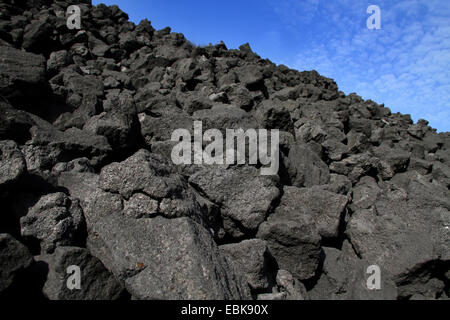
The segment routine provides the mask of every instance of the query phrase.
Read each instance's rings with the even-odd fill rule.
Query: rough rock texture
[[[0,143],[0,187],[4,187],[13,183],[19,179],[26,171],[26,165],[25,160],[18,146],[14,141],[8,140],[2,140]]]
[[[272,279],[273,267],[274,269],[273,258],[270,254],[265,241],[257,239],[252,239],[250,240],[246,240],[236,244],[229,244],[220,246],[220,249],[229,260],[230,260],[237,270],[239,270],[245,274],[248,282],[252,290],[257,291],[268,290],[273,285],[274,279]]]
[[[389,272],[385,269],[381,269],[381,281],[379,290],[369,290],[367,287],[367,281],[369,274],[367,274],[367,268],[374,264],[358,258],[353,252],[343,252],[334,248],[323,247],[325,257],[324,259],[323,272],[314,287],[310,292],[310,298],[315,299],[346,300],[350,299],[365,300],[393,300],[397,298],[397,288]]]
[[[107,269],[102,264],[97,258],[91,256],[86,249],[75,247],[58,247],[52,255],[46,254],[34,257],[38,268],[47,268],[48,272],[45,283],[42,290],[46,297],[52,300],[114,300],[119,298],[123,295],[124,289],[121,285]],[[80,267],[81,275],[80,280],[80,290],[68,289],[67,284],[71,275],[67,273],[67,269],[71,266],[76,266]]]
[[[38,55],[16,49],[12,47],[0,46],[0,94],[7,98],[13,98],[32,94],[37,95],[45,82],[45,59],[42,55]]]
[[[421,286],[415,282],[413,274],[422,272],[422,268],[433,261],[448,261],[449,255],[449,244],[450,206],[448,194],[448,190],[432,183],[425,177],[414,171],[396,175],[391,181],[374,190],[364,190],[374,196],[369,203],[359,202],[359,207],[352,215],[348,224],[347,233],[358,254],[362,257],[389,270],[399,287],[400,295],[405,296],[419,292]],[[365,196],[363,190],[361,197]],[[430,279],[433,275],[427,275]]]
[[[224,219],[230,221],[225,227],[225,231],[232,235],[237,237],[248,230],[255,230],[266,218],[274,201],[279,195],[279,191],[276,181],[269,177],[261,176],[258,170],[253,167],[247,167],[240,168],[232,168],[228,169],[216,168],[207,168],[196,173],[190,177],[189,182],[194,185],[204,193],[211,201],[219,206]]]
[[[147,19],[135,26],[117,6],[93,5],[89,0],[68,1],[8,0],[0,2],[0,257],[0,295],[37,298],[66,299],[166,298],[174,299],[450,299],[450,133],[438,133],[423,119],[414,124],[409,115],[393,114],[386,106],[341,92],[335,82],[312,71],[299,72],[263,59],[251,50],[249,43],[229,51],[224,43],[198,47],[170,29],[155,30]],[[279,129],[279,172],[271,176],[260,175],[263,161],[249,164],[250,152],[246,152],[246,163],[211,165],[194,161],[176,166],[170,156],[177,141],[171,141],[173,130],[186,129],[193,141],[194,121],[202,121],[203,132],[212,128],[226,136],[228,129]],[[75,293],[64,290],[63,267],[68,263],[79,264],[85,272],[84,287]],[[75,3],[81,7],[82,30],[67,29],[65,11]],[[380,266],[382,289],[367,290],[367,265]],[[210,146],[207,139],[203,139],[202,149]]]
[[[42,253],[52,253],[57,246],[82,245],[82,232],[84,225],[84,217],[80,206],[77,200],[71,200],[62,192],[46,195],[40,198],[38,202],[28,211],[27,215],[20,219],[21,227],[21,235],[26,238],[29,237],[39,240]]]
[[[115,215],[110,215],[100,220],[93,225],[88,240],[88,247],[91,252],[102,260],[106,267],[110,270],[120,279],[124,281],[126,287],[132,296],[138,299],[193,299],[197,300],[212,299],[250,299],[249,289],[243,278],[235,274],[232,268],[219,251],[210,234],[198,224],[187,218],[167,219],[160,217],[140,221]]]
[[[21,243],[8,234],[0,234],[0,294],[11,286],[16,279],[20,272],[29,267],[32,263],[33,259],[28,249]]]
[[[285,270],[279,269],[276,274],[276,285],[272,289],[272,293],[267,293],[259,294],[257,297],[258,300],[309,300],[309,296],[305,287],[302,283],[298,280],[289,272]]]
[[[285,187],[283,196],[274,214],[271,218],[282,217],[286,219],[299,220],[307,216],[311,218],[317,226],[319,235],[323,238],[335,238],[339,236],[339,229],[343,215],[345,214],[345,210],[348,200],[346,196],[341,195],[328,191],[323,187],[316,186],[309,188]]]
[[[319,261],[321,249],[320,244],[320,237],[318,229],[311,216],[299,216],[295,217],[285,216],[281,210],[269,217],[267,221],[261,224],[256,237],[267,241],[269,249],[277,261],[280,268],[290,271],[297,278],[301,280],[306,280],[313,277],[319,265]]]

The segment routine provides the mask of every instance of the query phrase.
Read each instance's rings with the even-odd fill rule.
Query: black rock
[[[8,234],[0,234],[0,294],[9,288],[17,279],[22,271],[29,267],[32,263],[33,259],[29,251],[25,246]]]
[[[42,95],[41,89],[45,86],[45,60],[43,56],[18,50],[10,47],[0,46],[0,94],[8,98],[22,100]]]
[[[0,4],[0,182],[1,231],[13,235],[24,245],[7,235],[0,235],[0,289],[2,297],[22,297],[29,285],[32,298],[69,299],[193,299],[448,299],[450,251],[450,133],[437,133],[425,119],[414,123],[409,115],[394,114],[385,106],[339,90],[336,82],[313,71],[297,71],[261,58],[246,43],[237,50],[228,50],[224,42],[199,47],[168,27],[156,31],[146,19],[135,25],[117,6],[93,5],[90,0],[56,1],[40,0],[10,1]],[[202,121],[202,130],[217,129],[226,137],[228,129],[241,130],[256,129],[279,130],[279,171],[269,177],[260,174],[265,161],[249,164],[251,152],[245,151],[245,163],[216,165],[201,163],[175,165],[170,157],[177,142],[171,139],[175,129],[186,129],[193,137],[194,121]],[[82,265],[87,273],[82,291],[67,291],[65,269],[69,263]],[[368,291],[366,267],[377,264],[382,272],[382,290]],[[66,25],[66,8],[78,4],[82,13],[80,30],[69,30]],[[32,263],[29,251],[40,256]]]
[[[47,299],[54,300],[114,300],[122,298],[126,296],[123,286],[115,278],[103,265],[100,260],[90,255],[85,248],[67,247],[58,247],[53,254],[45,254],[33,257],[40,269],[48,269],[45,282],[42,290]],[[71,266],[80,267],[80,282],[79,289],[69,289],[68,284],[69,278],[72,274],[67,272]]]

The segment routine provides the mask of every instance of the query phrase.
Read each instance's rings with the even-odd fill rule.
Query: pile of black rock
[[[0,13],[0,298],[101,299],[449,299],[450,271],[450,133],[436,133],[424,119],[414,124],[409,115],[395,114],[382,105],[340,92],[335,82],[312,71],[299,72],[260,58],[246,43],[237,50],[228,50],[224,43],[197,47],[169,28],[155,30],[147,19],[135,26],[117,6],[91,5],[90,1],[1,0]],[[261,176],[258,165],[174,165],[171,160],[171,132],[182,127],[192,132],[194,121],[202,121],[204,129],[263,128],[280,130],[280,167],[277,175]],[[81,10],[81,30],[67,28],[67,7],[77,5]],[[81,288],[69,289],[67,267],[75,265],[81,269]],[[379,288],[368,287],[370,265],[381,268]]]

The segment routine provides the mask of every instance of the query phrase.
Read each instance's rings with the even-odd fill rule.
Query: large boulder
[[[294,131],[294,125],[291,118],[290,114],[287,109],[283,106],[279,107],[276,102],[269,100],[265,100],[257,107],[256,111],[255,116],[258,122],[260,128],[273,129],[277,129],[282,130],[293,133]]]
[[[18,146],[14,141],[8,140],[0,141],[0,187],[6,186],[10,185],[16,181],[25,173],[27,169],[23,154],[21,152]]]
[[[417,289],[418,283],[427,283],[422,277],[432,277],[431,273],[423,274],[422,269],[426,266],[434,265],[440,261],[445,262],[449,261],[450,236],[449,238],[450,212],[449,191],[441,185],[432,183],[428,178],[413,171],[396,175],[391,183],[383,183],[377,188],[374,183],[358,186],[358,197],[353,207],[355,211],[349,220],[346,232],[356,251],[361,257],[390,271],[399,288],[399,295],[405,297],[411,296],[413,291],[408,288],[413,285]],[[371,197],[364,196],[364,190],[376,190],[376,193],[370,192]]]
[[[105,136],[114,151],[119,152],[125,150],[129,150],[135,146],[138,142],[140,128],[135,106],[131,94],[124,92],[119,95],[111,96],[109,102],[107,110],[101,114],[91,117],[84,126],[84,130],[92,133],[92,134]]]
[[[33,257],[39,270],[48,269],[45,282],[42,290],[45,296],[51,300],[114,300],[124,296],[124,288],[120,283],[103,265],[100,260],[90,255],[86,249],[75,247],[58,247],[53,254],[46,254]],[[80,288],[69,289],[67,284],[73,274],[67,272],[71,266],[77,266],[80,270]]]
[[[219,247],[221,251],[234,266],[238,271],[244,274],[251,289],[257,292],[261,292],[269,290],[274,283],[273,274],[275,265],[276,265],[273,258],[268,250],[267,245],[264,241],[257,239],[253,239],[249,240],[245,240],[239,243],[223,245]]]
[[[83,213],[78,200],[69,198],[63,193],[59,192],[57,193],[49,194],[41,197],[37,203],[28,211],[27,215],[20,218],[21,228],[21,233],[23,237],[37,239],[40,243],[42,253],[52,253],[57,246],[79,245],[83,244],[84,225],[85,226]]]
[[[124,282],[127,289],[135,299],[192,299],[196,300],[215,299],[250,299],[249,289],[244,279],[235,274],[232,267],[221,254],[212,237],[203,227],[186,217],[171,219],[160,217],[138,220],[113,214],[99,220],[92,226],[88,240],[88,249],[103,262],[105,266]]]
[[[316,186],[309,188],[285,187],[284,192],[279,205],[275,211],[275,215],[294,220],[301,220],[303,216],[310,216],[317,226],[318,232],[322,238],[337,238],[339,235],[339,229],[344,218],[346,205],[349,199],[345,196],[336,194],[326,190],[324,186]]]
[[[330,172],[327,165],[322,161],[320,157],[305,145],[299,144],[297,143],[292,146],[287,157],[285,165],[292,185],[299,187],[310,187],[316,185],[322,185],[328,183],[330,178]]]
[[[152,145],[159,141],[170,141],[172,132],[177,129],[185,129],[189,131],[193,131],[193,123],[191,118],[183,111],[171,106],[167,106],[160,114],[154,112],[153,110],[149,116],[145,113],[140,113],[139,118],[141,130],[141,133],[147,145]]]
[[[187,216],[191,217],[200,223],[207,225],[207,217],[203,217],[194,195],[187,183],[166,160],[159,156],[142,149],[124,161],[119,163],[113,163],[104,167],[101,171],[99,179],[99,186],[103,191],[112,195],[117,194],[121,196],[126,202],[125,209],[132,207],[138,207],[142,204],[147,204],[147,210],[153,210],[153,205],[148,205],[154,201],[157,201],[157,213],[170,218],[175,217]],[[152,211],[147,213],[152,215]]]
[[[0,139],[13,140],[18,143],[22,144],[26,141],[30,139],[29,129],[35,124],[33,120],[29,114],[23,111],[15,109],[8,103],[2,99],[0,99]]]
[[[0,294],[10,287],[17,279],[22,271],[29,267],[32,263],[33,259],[29,251],[25,246],[8,234],[0,234]]]
[[[380,279],[380,289],[374,288],[370,289],[367,284],[372,272],[370,268],[371,264],[364,260],[359,259],[351,252],[343,251],[333,248],[323,247],[324,253],[323,271],[314,287],[309,293],[312,299],[323,300],[393,300],[397,299],[397,288],[391,276],[387,270],[381,268]]]
[[[35,126],[30,129],[31,134],[31,138],[22,149],[26,160],[29,171],[41,171],[51,169],[57,162],[66,162],[78,158],[84,157],[88,158],[93,166],[98,166],[104,163],[112,151],[112,149],[105,136],[93,135],[87,131],[75,128],[71,128],[63,132],[49,126],[43,127]]]
[[[260,69],[258,65],[249,64],[235,69],[234,71],[235,71],[240,82],[247,86],[247,87],[252,89],[254,87],[263,82],[263,74],[261,68]]]
[[[22,98],[25,96],[29,98],[33,96],[39,96],[42,92],[43,84],[45,80],[45,60],[43,56],[18,50],[12,47],[0,46],[0,94],[8,98]]]
[[[258,169],[248,166],[242,167],[231,167],[227,169],[224,168],[208,167],[196,173],[190,177],[189,182],[202,191],[209,199],[220,207],[222,216],[227,222],[224,229],[232,236],[238,237],[250,230],[255,231],[261,223],[265,220],[275,201],[279,196],[280,192],[278,188],[278,183],[273,177],[261,176]]]
[[[52,26],[48,22],[41,20],[35,20],[28,24],[25,28],[23,36],[23,40],[22,47],[28,51],[35,52],[41,52],[49,49],[45,47],[51,42],[50,37],[52,34]]]
[[[315,222],[310,215],[301,215],[293,217],[278,209],[275,213],[269,216],[268,220],[260,225],[258,230],[257,237],[266,241],[270,251],[275,258],[280,268],[291,272],[294,277],[301,280],[307,280],[314,276],[319,265],[321,248],[320,243],[321,239]]]
[[[114,163],[102,170],[100,177],[93,173],[62,172],[57,183],[66,187],[72,195],[80,198],[86,217],[88,232],[88,249],[95,256],[123,283],[135,299],[250,299],[249,287],[243,277],[234,274],[234,270],[221,254],[213,240],[213,234],[183,214],[187,215],[207,226],[208,222],[201,212],[187,185],[182,180],[161,158],[146,151],[142,150],[122,163]]]
[[[298,280],[289,272],[281,269],[277,271],[276,278],[276,286],[273,287],[272,293],[267,293],[259,294],[257,297],[258,300],[309,300],[309,295],[304,285]]]
[[[104,86],[101,78],[94,75],[87,74],[81,74],[77,69],[69,67],[62,72],[62,81],[66,90],[72,93],[77,94],[81,96],[86,95],[93,95],[99,97],[104,94]]]

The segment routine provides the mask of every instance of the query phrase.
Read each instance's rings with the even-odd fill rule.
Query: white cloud
[[[289,61],[283,62],[291,67],[301,70],[315,69],[325,76],[334,78],[342,90],[347,93],[356,92],[365,98],[384,103],[395,112],[410,113],[416,122],[419,118],[426,118],[433,125],[444,131],[450,131],[450,2],[433,0],[399,1],[373,1],[381,7],[382,30],[368,30],[365,26],[365,21],[369,16],[365,11],[367,3],[356,4],[350,1],[305,1],[284,0],[272,3],[275,11],[284,17],[283,21],[293,27],[306,23],[305,20],[297,21],[299,17],[312,17],[310,23],[324,24],[324,29],[308,47]],[[322,21],[329,16],[327,24]]]

